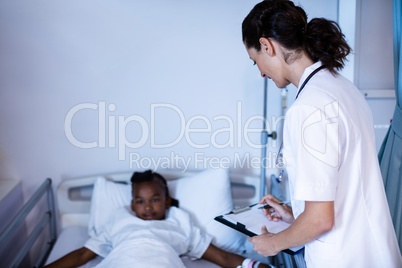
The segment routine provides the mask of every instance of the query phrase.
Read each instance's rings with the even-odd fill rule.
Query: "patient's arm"
[[[224,267],[232,268],[237,266],[242,265],[242,263],[245,258],[239,255],[238,255],[224,251],[211,244],[209,246],[202,257],[202,258],[212,262],[219,265],[219,266]],[[266,264],[261,264],[257,267],[262,268],[267,268],[271,266],[265,265]]]
[[[52,263],[44,267],[47,268],[57,268],[78,267],[86,263],[97,256],[94,252],[85,247],[83,247],[74,251],[73,251]]]

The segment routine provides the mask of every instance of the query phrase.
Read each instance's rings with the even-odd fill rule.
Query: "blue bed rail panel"
[[[0,234],[0,249],[3,248],[12,236],[25,221],[27,216],[38,203],[45,194],[47,198],[47,210],[42,215],[38,215],[39,220],[36,226],[35,226],[22,247],[15,256],[12,256],[11,261],[6,264],[2,264],[2,267],[18,267],[23,259],[27,254],[35,242],[47,226],[49,227],[50,237],[43,252],[42,252],[37,260],[31,261],[34,263],[33,267],[42,267],[50,253],[57,238],[56,225],[55,205],[51,179],[48,178],[25,204],[9,224]]]

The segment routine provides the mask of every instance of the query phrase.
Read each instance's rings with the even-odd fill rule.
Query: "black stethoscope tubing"
[[[325,65],[322,65],[313,71],[305,80],[299,90],[295,98],[295,101],[299,96],[299,95],[311,78],[317,73],[321,70],[325,68]],[[283,140],[282,141],[280,147],[278,151],[276,163],[277,167],[279,163],[279,158],[283,159],[282,158],[282,154]],[[280,173],[278,177],[279,182],[282,181],[283,173],[283,166],[281,166],[282,171]],[[283,165],[283,163],[280,164]]]

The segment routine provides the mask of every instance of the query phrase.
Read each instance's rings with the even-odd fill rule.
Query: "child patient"
[[[117,209],[102,233],[96,237],[91,237],[83,247],[68,254],[47,266],[47,268],[58,267],[79,267],[98,255],[105,258],[96,267],[151,267],[173,268],[185,267],[179,256],[185,255],[196,259],[203,258],[223,267],[271,267],[265,264],[253,263],[254,261],[235,254],[224,251],[211,244],[212,236],[203,233],[191,222],[189,214],[178,208],[178,201],[170,197],[166,181],[160,174],[149,171],[144,172],[135,172],[131,178],[133,198],[131,204],[132,212],[125,208]]]

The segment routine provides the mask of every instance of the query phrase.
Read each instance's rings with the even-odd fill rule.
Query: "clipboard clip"
[[[258,204],[258,203],[248,206],[245,206],[233,209],[234,210],[230,213],[234,214],[238,214],[246,211],[251,210],[251,208]]]
[[[233,214],[237,214],[247,211],[251,209],[251,207],[247,206],[248,207],[243,207],[237,208],[232,211]]]
[[[242,230],[246,230],[246,226],[243,224],[239,222],[237,222],[236,226]]]

